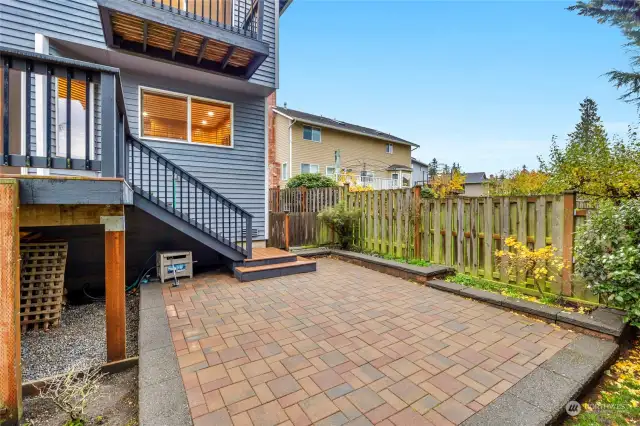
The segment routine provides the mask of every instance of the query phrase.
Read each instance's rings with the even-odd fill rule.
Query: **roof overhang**
[[[390,167],[385,170],[389,171],[412,171],[412,167],[402,166],[400,167]]]
[[[282,15],[291,4],[294,1],[292,0],[279,0],[280,13],[280,17]]]
[[[160,60],[245,79],[249,79],[269,55],[269,45],[261,40],[243,35],[204,21],[189,19],[183,14],[176,13],[171,10],[135,1],[109,0],[96,0],[98,6],[106,44],[109,47]]]
[[[382,135],[373,135],[363,132],[359,132],[354,130],[336,126],[328,125],[325,123],[321,123],[311,120],[296,117],[292,117],[280,111],[273,107],[274,112],[283,116],[291,120],[295,120],[297,122],[311,125],[319,127],[332,129],[338,131],[372,138],[392,143],[416,147],[420,146],[411,142],[405,141],[401,141],[391,138],[386,137]]]

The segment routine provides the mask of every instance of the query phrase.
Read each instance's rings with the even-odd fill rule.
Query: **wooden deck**
[[[293,255],[290,252],[273,247],[266,248],[254,248],[252,251],[252,255],[251,260],[263,260],[276,259],[284,257],[289,257]]]

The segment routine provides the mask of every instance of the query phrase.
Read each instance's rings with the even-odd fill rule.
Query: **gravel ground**
[[[97,360],[101,362],[106,362],[106,346],[105,307],[104,302],[96,302],[91,304],[67,306],[61,316],[61,325],[57,328],[46,331],[38,331],[32,330],[22,334],[22,374],[24,382],[41,379],[65,372],[74,364],[83,361]],[[126,307],[127,325],[127,357],[137,356],[138,352],[139,295],[127,295]]]

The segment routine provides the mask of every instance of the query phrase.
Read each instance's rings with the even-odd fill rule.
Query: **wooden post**
[[[302,186],[301,189],[301,201],[300,212],[306,212],[307,210],[307,188],[304,186]]]
[[[280,212],[280,186],[277,186],[275,190],[275,212]]]
[[[19,240],[19,200],[17,179],[0,179],[0,424],[7,425],[18,425],[22,416],[21,368],[20,313],[20,263]]]
[[[126,285],[125,274],[125,216],[101,216],[101,223],[105,225],[105,270],[106,318],[107,358],[108,362],[123,360],[126,356],[126,346],[125,289]]]
[[[284,225],[285,243],[285,250],[289,251],[289,226],[290,220],[288,211],[285,211]]]
[[[562,240],[563,244],[562,254],[564,266],[562,273],[562,293],[566,296],[571,296],[572,290],[572,285],[571,278],[573,271],[573,238],[575,223],[574,214],[576,202],[576,191],[567,191],[564,195],[564,215],[563,238]]]
[[[416,185],[413,189],[413,195],[415,204],[414,223],[414,258],[419,259],[421,258],[421,243],[420,232],[421,226],[422,210],[421,185]]]

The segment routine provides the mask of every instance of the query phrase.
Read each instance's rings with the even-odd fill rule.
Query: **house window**
[[[141,137],[164,140],[186,142],[229,147],[233,146],[233,105],[229,103],[179,94],[142,89],[141,94]]]
[[[87,108],[90,108],[90,149],[89,158],[94,159],[93,146],[93,108],[92,106],[93,94],[91,93],[92,85],[90,85],[90,105],[87,105],[86,98],[86,82],[77,80],[71,80],[70,91],[70,101],[71,158],[85,158],[86,142],[86,114]],[[60,157],[66,157],[67,153],[67,106],[68,84],[67,79],[58,77],[57,81],[56,126],[57,130],[56,135],[56,155]]]
[[[321,129],[319,128],[308,126],[303,126],[303,139],[306,140],[317,142],[321,142]]]
[[[397,173],[393,173],[392,175],[392,179],[394,180],[398,180],[399,176],[399,174]]]
[[[326,175],[329,176],[334,176],[336,173],[336,168],[333,166],[327,166],[326,169]]]
[[[392,143],[388,143],[387,145],[386,143],[386,153],[389,154],[393,154],[393,145]]]
[[[289,175],[288,170],[288,165],[286,162],[281,164],[281,180],[287,180]]]
[[[301,165],[301,173],[303,174],[314,173],[319,173],[319,166],[316,164],[308,164],[304,163],[302,164]]]

